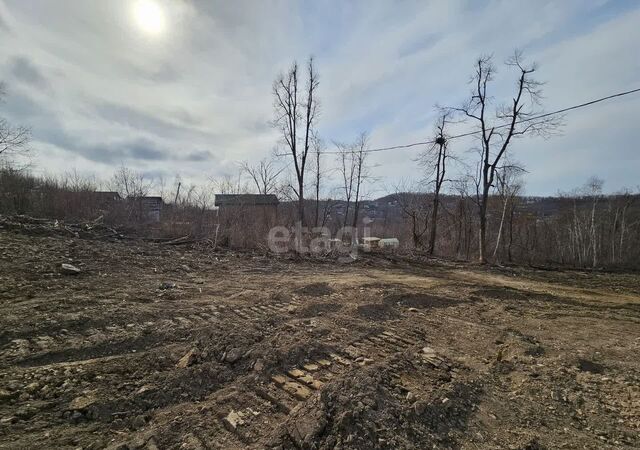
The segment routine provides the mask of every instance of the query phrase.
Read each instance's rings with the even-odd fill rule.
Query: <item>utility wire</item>
[[[628,95],[635,93],[640,92],[640,88],[622,92],[599,98],[575,105],[550,112],[522,119],[515,123],[519,124],[549,117],[596,104],[611,99]],[[403,145],[366,149],[361,152],[365,153],[370,153],[409,148],[417,146],[429,145],[436,144],[435,139],[422,142],[417,142]],[[448,137],[447,140],[457,139],[474,135],[483,131],[481,130],[477,130]],[[508,123],[496,126],[490,128],[499,129],[508,127],[512,124]],[[324,151],[319,154],[339,154],[342,152],[336,151]],[[287,156],[289,153],[278,154],[275,156]]]

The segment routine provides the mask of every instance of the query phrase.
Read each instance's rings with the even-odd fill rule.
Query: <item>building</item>
[[[215,194],[215,206],[222,208],[220,209],[227,208],[247,207],[254,208],[254,207],[261,208],[263,207],[268,208],[275,208],[279,203],[277,196],[273,194]]]
[[[279,200],[274,194],[215,194],[215,204],[218,209],[218,221],[221,237],[220,242],[239,247],[251,247],[265,241],[270,228],[277,224]]]

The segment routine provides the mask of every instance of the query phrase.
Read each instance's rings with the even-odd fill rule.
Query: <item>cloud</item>
[[[458,0],[423,2],[296,2],[280,0],[246,1],[157,0],[167,12],[167,34],[153,39],[136,28],[131,18],[131,0],[114,0],[107,2],[50,1],[0,2],[0,78],[8,81],[9,96],[0,113],[11,121],[31,126],[40,166],[66,169],[70,163],[104,174],[111,166],[125,164],[149,174],[180,172],[183,177],[201,181],[235,171],[237,161],[267,158],[280,138],[269,122],[273,119],[271,82],[296,59],[301,63],[311,54],[315,55],[320,75],[321,112],[318,132],[327,141],[349,141],[361,131],[370,131],[372,146],[385,146],[425,140],[433,134],[434,104],[456,105],[469,93],[468,81],[474,58],[483,53],[494,53],[499,64],[516,46],[541,63],[540,77],[547,82],[545,108],[561,107],[626,87],[640,85],[640,60],[633,57],[639,37],[640,5],[574,0],[537,2],[488,0],[481,2]],[[580,183],[587,172],[598,172],[609,177],[607,186],[632,183],[636,176],[628,168],[635,139],[634,111],[638,103],[618,101],[610,108],[599,107],[571,116],[563,137],[549,140],[519,140],[514,146],[514,156],[528,165],[528,192],[551,194]],[[376,174],[389,186],[403,178],[419,178],[414,161],[416,150],[375,153]],[[514,75],[501,66],[493,87],[496,99],[510,99]],[[454,149],[465,156],[472,141],[459,141]]]
[[[10,71],[14,78],[20,82],[22,82],[38,88],[46,88],[48,85],[46,78],[36,66],[27,58],[23,56],[16,56],[9,61]]]

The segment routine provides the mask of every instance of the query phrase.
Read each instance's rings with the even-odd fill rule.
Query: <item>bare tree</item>
[[[354,142],[350,144],[335,143],[338,150],[338,171],[340,172],[342,184],[341,189],[347,204],[344,217],[344,227],[348,222],[348,217],[352,199],[354,204],[354,211],[352,221],[352,226],[356,228],[359,215],[360,203],[362,195],[364,184],[370,177],[370,169],[368,165],[368,155],[367,151],[368,143],[368,137],[366,132],[362,132]]]
[[[352,225],[355,229],[357,226],[361,198],[364,182],[370,177],[369,168],[367,164],[367,158],[368,154],[366,150],[368,146],[368,137],[366,132],[362,132],[359,136],[354,144],[354,158],[355,170],[354,169],[355,178],[354,215]]]
[[[314,227],[324,226],[328,215],[328,207],[330,202],[325,202],[325,207],[323,211],[322,220],[320,220],[320,207],[321,201],[320,196],[322,180],[324,175],[321,164],[321,157],[324,144],[322,140],[316,135],[314,135],[312,143],[313,147],[313,151],[315,155],[314,174]]]
[[[515,205],[517,197],[522,189],[522,185],[518,177],[524,170],[517,165],[507,164],[502,167],[496,174],[497,184],[496,189],[502,204],[502,209],[500,222],[497,234],[496,243],[493,254],[493,258],[496,259],[502,239],[503,231],[508,212],[509,218],[509,230],[508,259],[511,262],[511,250],[513,235],[513,218],[515,211]]]
[[[449,122],[450,112],[445,110],[440,116],[436,128],[436,138],[433,145],[428,149],[421,153],[418,158],[419,163],[425,171],[426,178],[425,183],[433,185],[433,205],[431,215],[430,233],[428,251],[430,255],[434,255],[437,233],[438,212],[440,203],[440,194],[443,186],[446,180],[447,162],[451,157],[448,152],[448,145],[446,133],[446,127]]]
[[[245,194],[250,192],[249,186],[243,178],[241,170],[235,176],[228,174],[225,175],[219,179],[211,178],[209,180],[210,184],[218,194]]]
[[[30,130],[22,126],[15,126],[11,124],[5,119],[0,116],[0,162],[4,161],[11,168],[15,162],[14,158],[27,155],[29,151],[28,143],[30,139]],[[0,103],[2,102],[6,94],[4,83],[0,82]]]
[[[147,178],[143,173],[135,171],[122,165],[121,167],[117,169],[112,178],[111,184],[115,191],[116,191],[124,198],[134,198],[147,196],[153,186],[153,181]]]
[[[470,99],[461,107],[453,109],[462,113],[468,118],[477,122],[481,143],[477,198],[480,227],[479,234],[479,260],[486,263],[487,219],[487,205],[490,192],[494,184],[498,167],[514,138],[530,134],[549,135],[561,125],[561,119],[550,116],[536,119],[541,113],[540,108],[542,83],[534,79],[532,75],[537,69],[536,65],[525,65],[521,53],[516,51],[512,57],[507,60],[506,65],[518,71],[515,94],[510,103],[495,108],[495,119],[503,123],[499,125],[493,124],[490,116],[491,98],[488,88],[496,71],[491,56],[483,56],[477,60],[472,78],[473,89]]]
[[[353,189],[355,168],[354,159],[354,154],[350,145],[339,143],[335,143],[337,150],[338,168],[341,178],[341,189],[343,197],[346,202],[346,207],[344,212],[343,227],[347,224],[351,201],[353,194]]]
[[[264,159],[252,166],[249,162],[242,162],[241,167],[242,171],[248,175],[255,185],[259,194],[265,195],[274,193],[276,191],[278,184],[278,178],[285,168],[278,168],[273,161]]]
[[[419,248],[423,248],[422,239],[428,229],[429,219],[431,213],[429,204],[425,200],[425,194],[419,191],[414,187],[400,185],[396,187],[396,191],[394,198],[397,202],[404,216],[409,219],[411,227],[411,235],[414,247]]]
[[[306,165],[318,111],[318,101],[316,97],[316,93],[319,83],[318,76],[314,67],[314,61],[312,57],[308,59],[307,70],[307,82],[303,92],[299,92],[301,88],[298,80],[299,68],[295,61],[286,75],[282,75],[277,78],[273,85],[275,116],[274,125],[280,130],[284,142],[293,160],[295,170],[297,185],[294,189],[298,202],[298,219],[302,224],[304,220],[304,180]]]

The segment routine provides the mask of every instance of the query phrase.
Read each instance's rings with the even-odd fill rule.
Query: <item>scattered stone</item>
[[[233,348],[227,352],[224,359],[229,363],[233,363],[237,361],[242,357],[243,353],[240,349],[236,348]]]
[[[81,273],[83,271],[77,267],[70,264],[64,263],[62,263],[60,269],[63,274],[72,275],[77,275]]]
[[[264,362],[260,359],[259,359],[254,363],[253,370],[257,372],[262,372],[264,369]]]
[[[68,409],[73,411],[78,410],[85,410],[91,406],[92,406],[97,402],[97,398],[92,394],[88,394],[86,395],[77,397],[70,402]]]
[[[33,393],[34,393],[40,389],[40,387],[39,383],[35,382],[33,382],[25,386],[25,391],[32,394]]]
[[[147,423],[146,419],[144,415],[137,415],[133,420],[132,425],[132,429],[135,430],[139,430],[145,427]]]
[[[162,282],[160,286],[161,291],[162,290],[166,290],[173,289],[177,288],[177,287],[176,283],[172,282]]]
[[[323,410],[316,408],[310,410],[304,409],[305,404],[301,404],[292,410],[291,417],[287,424],[287,432],[298,448],[309,448],[314,441],[324,430],[327,425],[327,421]]]
[[[176,365],[177,368],[185,368],[190,366],[194,364],[198,361],[199,357],[199,353],[197,349],[192,348],[180,359]]]
[[[422,352],[427,356],[436,356],[436,351],[429,347],[423,347]]]
[[[18,395],[17,392],[8,392],[10,391],[4,389],[0,389],[0,402],[3,401],[16,397]]]
[[[410,312],[416,312],[420,311],[418,309],[414,307],[411,307],[407,310]]]
[[[232,410],[224,419],[223,417],[223,422],[225,426],[230,431],[236,430],[238,426],[243,425],[245,423],[241,416],[237,412]]]
[[[143,385],[136,393],[137,395],[142,394],[146,392],[154,391],[156,390],[156,386],[151,384],[145,384],[147,385]]]

